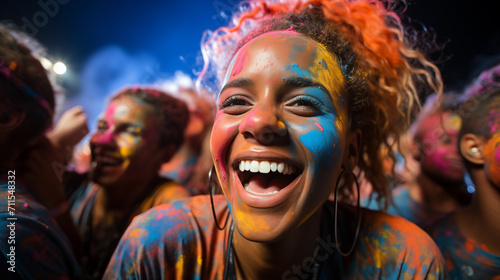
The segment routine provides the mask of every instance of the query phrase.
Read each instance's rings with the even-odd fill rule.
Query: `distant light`
[[[56,62],[53,66],[53,69],[56,74],[61,75],[65,73],[67,69],[66,65],[64,63],[60,62]]]

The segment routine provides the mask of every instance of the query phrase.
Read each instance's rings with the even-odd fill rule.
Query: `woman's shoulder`
[[[425,279],[430,275],[437,276],[436,279],[444,277],[445,272],[444,261],[438,248],[434,242],[427,233],[413,223],[401,217],[372,210],[366,209],[362,209],[362,218],[361,227],[355,251],[355,260],[352,264],[353,271],[362,271],[364,274],[379,275],[384,279],[393,277],[400,275],[404,279],[408,278]],[[356,216],[348,218],[355,221]],[[351,216],[354,211],[348,211]]]
[[[216,230],[209,196],[195,196],[177,200],[167,204],[158,205],[135,217],[122,237],[108,266],[108,270],[105,279],[115,279],[120,275],[126,275],[133,278],[142,275],[149,275],[152,280],[169,275],[187,275],[193,273],[198,275],[202,272],[200,258],[207,257],[220,254],[224,238],[224,232]],[[220,221],[228,215],[228,210],[225,198],[221,195],[214,197],[215,212]]]
[[[402,217],[377,211],[367,209],[363,209],[362,222],[363,228],[361,231],[361,235],[366,237],[366,240],[375,242],[384,245],[391,244],[391,246],[396,247],[400,250],[418,250],[422,252],[425,252],[430,255],[436,254],[439,255],[439,250],[429,235],[425,231],[415,224]]]

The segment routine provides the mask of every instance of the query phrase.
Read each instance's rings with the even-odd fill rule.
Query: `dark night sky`
[[[176,1],[84,0],[1,0],[0,20],[8,19],[24,27],[46,46],[53,58],[63,60],[68,66],[69,70],[64,82],[69,97],[83,95],[98,88],[102,94],[109,94],[105,91],[114,90],[114,86],[101,86],[118,76],[131,77],[127,71],[137,71],[142,72],[127,80],[133,83],[148,81],[172,75],[177,69],[193,75],[193,70],[199,70],[201,66],[196,59],[199,53],[199,44],[203,31],[207,29],[214,29],[225,23],[219,12],[235,6],[237,0]],[[463,0],[412,0],[405,15],[435,30],[438,44],[448,42],[442,53],[447,60],[437,65],[442,69],[446,89],[460,89],[480,68],[492,63],[494,54],[500,54],[500,1],[496,0],[477,1]],[[49,7],[52,14],[46,13],[40,3],[57,3]],[[89,83],[97,86],[92,88],[86,87]],[[29,28],[26,21],[34,25]],[[115,84],[124,81],[118,79]]]

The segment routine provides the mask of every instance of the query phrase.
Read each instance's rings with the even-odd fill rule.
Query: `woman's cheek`
[[[132,136],[128,135],[126,136],[120,136],[117,140],[117,144],[118,144],[121,156],[125,158],[129,157],[133,155],[137,147],[139,141],[134,139],[133,138]]]
[[[228,178],[227,161],[227,153],[231,144],[235,137],[238,131],[238,121],[229,119],[224,115],[218,117],[214,123],[211,138],[211,153],[214,160],[218,168],[218,173],[222,182],[226,182]]]
[[[316,119],[311,119],[306,123],[298,128],[303,130],[299,132],[299,140],[310,154],[311,158],[316,159],[317,165],[315,168],[310,169],[311,174],[313,178],[317,177],[319,171],[326,166],[331,166],[331,164],[339,160],[341,154],[341,150],[339,150],[339,140],[343,133],[338,129],[335,121],[322,119],[323,118],[314,118]]]

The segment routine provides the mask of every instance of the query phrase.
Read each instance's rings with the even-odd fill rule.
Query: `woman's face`
[[[255,241],[270,241],[278,239],[284,233],[299,226],[306,220],[325,202],[332,190],[340,171],[346,139],[346,109],[340,93],[343,86],[343,75],[335,59],[323,46],[304,36],[292,31],[277,31],[264,34],[245,44],[236,54],[229,66],[223,88],[219,97],[217,114],[211,138],[211,150],[218,176],[227,199],[237,230],[246,238]]]
[[[465,167],[458,150],[458,134],[461,124],[461,118],[456,114],[445,112],[441,114],[430,114],[421,124],[421,138],[423,153],[421,168],[422,172],[435,179],[441,182],[454,185],[462,181],[465,173]]]
[[[127,184],[134,184],[149,177],[159,166],[163,149],[159,144],[160,136],[158,130],[160,123],[156,112],[152,106],[137,99],[129,97],[122,97],[111,102],[104,113],[102,118],[98,121],[98,129],[92,136],[90,140],[92,159],[92,179],[104,187],[122,187]]]
[[[489,112],[487,121],[488,121],[489,132],[491,137],[487,142],[484,148],[484,155],[485,161],[484,168],[487,176],[491,183],[493,183],[496,187],[500,187],[500,96],[494,99],[487,107]]]

